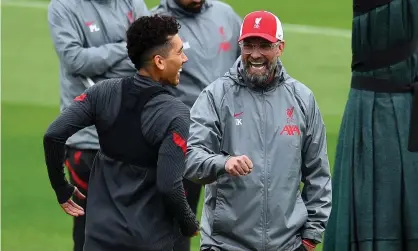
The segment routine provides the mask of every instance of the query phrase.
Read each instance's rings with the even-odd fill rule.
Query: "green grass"
[[[42,136],[48,125],[59,112],[58,64],[48,31],[45,9],[40,9],[2,6],[2,126],[2,239],[1,248],[5,251],[70,251],[72,246],[71,233],[71,218],[63,213],[57,203],[53,192],[50,187],[44,163],[42,144]],[[292,76],[303,82],[313,90],[318,101],[327,126],[329,157],[333,163],[338,130],[347,95],[350,73],[350,38],[296,33],[285,31],[287,45],[282,59],[287,70]],[[351,2],[346,0],[342,1],[325,0],[318,2],[303,0],[271,1],[227,0],[241,16],[254,9],[266,9],[277,13],[283,22],[306,25],[314,25],[349,29],[351,24]],[[199,238],[193,238],[193,250],[198,250]],[[156,1],[147,1],[149,7],[154,6]]]

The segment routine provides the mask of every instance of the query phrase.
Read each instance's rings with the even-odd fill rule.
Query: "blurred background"
[[[3,0],[1,6],[1,61],[1,82],[2,146],[1,159],[2,193],[1,208],[2,212],[1,247],[3,251],[72,251],[71,227],[72,218],[64,213],[56,202],[55,195],[49,183],[43,156],[42,137],[47,127],[59,113],[59,94],[58,61],[49,34],[47,22],[47,6],[49,1],[32,0],[20,1]],[[308,0],[227,0],[241,16],[254,10],[267,10],[276,14],[284,24],[284,37],[287,43],[282,60],[289,74],[302,82],[312,89],[318,101],[326,123],[330,162],[334,164],[334,156],[338,131],[348,92],[350,79],[352,2],[348,0],[335,1],[331,0],[312,1]],[[146,0],[149,9],[158,4],[159,0]],[[198,250],[199,237],[194,237],[193,242],[193,250]]]

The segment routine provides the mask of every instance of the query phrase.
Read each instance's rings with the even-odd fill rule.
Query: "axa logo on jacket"
[[[301,134],[299,126],[296,124],[293,116],[294,112],[294,106],[291,107],[286,109],[287,122],[286,124],[281,131],[280,135],[296,135],[300,136]]]

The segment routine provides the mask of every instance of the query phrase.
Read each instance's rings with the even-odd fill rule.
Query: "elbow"
[[[194,183],[200,185],[204,185],[202,186],[210,184],[214,182],[214,180],[210,179],[200,179],[193,176],[186,176],[186,174],[184,178]]]
[[[62,62],[64,66],[66,71],[71,74],[79,74],[82,70],[82,62],[83,62],[81,50],[77,48],[68,48],[66,49],[60,53],[59,53],[61,57],[61,62]]]
[[[66,71],[71,74],[76,74],[89,77],[94,74],[89,74],[89,73],[84,66],[82,61],[76,58],[66,59],[65,67]]]
[[[44,151],[48,151],[46,150],[50,148],[54,145],[55,141],[56,141],[54,136],[48,132],[44,134],[42,144],[43,142],[43,147]]]
[[[172,197],[172,196],[175,192],[177,186],[175,183],[165,182],[159,182],[157,181],[156,185],[158,192],[162,194],[167,197]]]
[[[95,64],[90,62],[95,61],[95,59],[93,58],[87,58],[86,55],[82,55],[85,53],[80,52],[79,53],[72,55],[74,54],[68,55],[64,55],[64,60],[63,60],[66,71],[71,74],[75,74],[90,77],[97,75],[101,73],[100,68],[104,67],[104,64]],[[90,67],[88,66],[91,65]]]
[[[167,194],[169,193],[169,189],[166,188],[168,187],[167,184],[163,184],[162,182],[158,182],[157,180],[156,186],[159,193],[163,194]]]
[[[216,178],[210,176],[208,177],[198,171],[191,168],[186,168],[184,175],[184,178],[196,184],[203,185],[207,185],[212,183],[217,180],[216,179]]]
[[[43,143],[44,147],[46,146],[48,142],[50,142],[52,138],[50,134],[48,132],[44,134],[43,139]]]
[[[44,145],[49,142],[64,143],[66,142],[65,136],[64,138],[62,134],[59,130],[54,130],[54,127],[51,125],[45,133],[43,137],[43,141]]]
[[[205,185],[205,182],[201,179],[199,177],[198,171],[194,165],[193,162],[188,160],[187,162],[186,160],[186,167],[184,173],[184,178],[194,183],[198,184]]]
[[[194,183],[202,185],[206,185],[205,184],[204,180],[200,179],[198,175],[197,175],[195,171],[191,171],[193,170],[189,168],[186,168],[184,175],[184,178]]]
[[[43,142],[47,142],[52,140],[56,138],[57,137],[56,133],[50,130],[46,131],[43,137]]]

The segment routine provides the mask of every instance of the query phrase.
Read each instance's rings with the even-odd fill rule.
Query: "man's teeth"
[[[264,63],[251,63],[251,65],[252,67],[260,69],[264,67]]]
[[[182,71],[182,68],[181,68],[177,71],[180,72]]]

